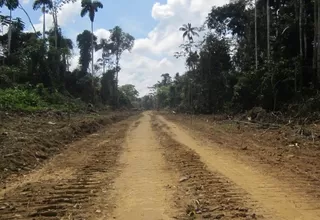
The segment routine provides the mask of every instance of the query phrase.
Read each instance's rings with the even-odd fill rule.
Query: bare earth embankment
[[[224,124],[210,123],[206,120],[194,119],[192,125],[186,116],[172,115],[159,115],[151,111],[129,117],[127,115],[120,121],[101,125],[99,130],[67,145],[58,145],[60,154],[52,154],[50,159],[42,161],[42,166],[38,166],[25,175],[7,180],[0,190],[0,219],[84,219],[88,220],[105,219],[135,220],[148,219],[240,219],[270,219],[289,220],[296,219],[315,220],[320,219],[318,176],[316,171],[318,164],[313,158],[310,149],[304,151],[302,147],[298,150],[285,151],[279,140],[268,141],[269,131],[259,131],[249,128],[230,128]],[[309,159],[311,163],[302,164]],[[308,172],[302,172],[303,169],[308,169]],[[60,129],[53,129],[53,133]],[[19,162],[19,158],[13,157]]]

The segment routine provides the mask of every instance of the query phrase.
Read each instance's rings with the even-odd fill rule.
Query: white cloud
[[[58,13],[58,25],[62,27],[63,27],[70,23],[74,22],[74,17],[76,16],[80,16],[81,4],[81,2],[80,1],[76,1],[75,3],[70,2],[62,6],[60,11]],[[52,15],[47,13],[45,16],[46,31],[53,27],[53,19]],[[34,25],[35,29],[42,32],[43,28],[43,16],[41,15],[39,19],[39,23]]]
[[[167,18],[174,16],[174,13],[169,4],[162,5],[158,2],[156,3],[155,3],[152,9],[152,17],[157,20],[159,20]]]
[[[100,28],[101,29],[96,29],[98,30],[94,31],[94,35],[97,36],[97,40],[99,43],[100,39],[108,39],[110,36],[110,32],[108,30]]]
[[[158,21],[157,25],[149,33],[145,38],[136,39],[134,48],[131,53],[126,52],[123,55],[120,63],[121,67],[121,71],[119,75],[119,81],[120,85],[129,83],[134,84],[140,93],[140,95],[144,95],[148,93],[148,87],[152,86],[161,78],[161,74],[166,73],[170,73],[173,77],[178,71],[182,74],[185,70],[183,59],[177,59],[173,57],[174,52],[179,51],[179,46],[183,41],[179,27],[183,24],[188,23],[192,23],[193,26],[199,26],[203,24],[212,6],[217,5],[222,5],[228,2],[230,0],[167,0],[166,4],[155,3],[151,11],[151,17]],[[106,29],[99,29],[94,32],[98,38],[104,37],[108,37],[109,33]],[[95,52],[95,59],[101,56],[101,52]],[[78,56],[77,55],[76,60],[75,65],[78,61]]]
[[[24,4],[27,4],[31,1],[29,0],[22,0],[23,5]]]
[[[148,86],[152,86],[161,78],[161,74],[169,72],[173,76],[178,72],[183,73],[185,70],[183,59],[177,59],[173,57],[174,52],[179,51],[179,46],[183,41],[179,28],[183,24],[188,23],[192,23],[193,26],[199,26],[203,24],[212,6],[216,5],[216,6],[228,3],[228,0],[167,0],[166,4],[155,3],[152,9],[152,17],[159,21],[155,28],[150,32],[146,38],[138,39],[136,41],[132,53],[125,56],[121,62],[122,70],[119,76],[119,80],[120,84],[130,83],[135,84],[141,95],[148,94]]]

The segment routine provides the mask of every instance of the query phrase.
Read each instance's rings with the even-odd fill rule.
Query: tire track
[[[167,220],[171,219],[174,212],[171,208],[172,194],[173,189],[167,188],[166,185],[172,185],[174,179],[178,179],[167,167],[166,163],[162,155],[162,148],[159,144],[154,133],[152,131],[149,113],[144,113],[143,117],[133,125],[136,126],[128,133],[124,147],[124,151],[120,158],[121,168],[121,173],[115,181],[114,185],[115,191],[113,196],[117,204],[112,217],[119,220]]]
[[[279,219],[288,220],[295,219],[316,220],[320,219],[320,206],[318,202],[302,192],[301,192],[294,186],[299,186],[300,182],[289,185],[279,180],[264,172],[260,172],[259,167],[254,166],[251,162],[246,163],[236,159],[236,158],[225,150],[218,148],[213,144],[209,145],[198,145],[204,142],[198,142],[189,136],[190,135],[174,124],[159,116],[158,119],[168,127],[170,131],[166,130],[174,140],[184,144],[197,153],[200,157],[201,161],[207,165],[210,171],[218,172],[227,179],[235,184],[247,193],[251,199],[256,201],[259,208],[264,212],[264,216],[268,219]]]
[[[264,217],[259,214],[255,214],[259,211],[256,208],[254,203],[246,199],[247,194],[242,190],[229,181],[220,174],[216,172],[209,171],[204,163],[200,159],[199,155],[187,147],[176,141],[168,135],[166,125],[153,116],[152,120],[153,122],[152,126],[154,130],[160,138],[161,145],[165,148],[164,155],[169,164],[175,171],[181,175],[181,179],[176,187],[177,191],[175,197],[175,201],[176,207],[179,211],[179,215],[174,218],[178,219],[260,219]]]
[[[73,172],[63,175],[45,178],[44,176],[34,181],[30,180],[24,183],[21,183],[16,187],[5,192],[0,198],[0,220],[23,219],[60,219],[97,219],[104,216],[104,209],[112,210],[112,202],[108,203],[108,195],[113,180],[117,174],[115,167],[122,148],[121,147],[128,127],[129,121],[125,121],[116,124],[105,133],[101,133],[93,135],[82,141],[76,143],[68,149],[65,155],[53,160],[47,175],[50,176],[51,169],[56,166],[58,170],[66,168],[73,170]],[[75,159],[75,163],[69,161]],[[76,159],[78,157],[82,158],[79,160]]]

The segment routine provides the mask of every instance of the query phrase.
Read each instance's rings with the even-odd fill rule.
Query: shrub
[[[46,104],[36,92],[32,90],[23,90],[16,88],[12,89],[8,89],[0,90],[0,109],[21,110],[38,110],[42,109],[47,106],[46,105]]]

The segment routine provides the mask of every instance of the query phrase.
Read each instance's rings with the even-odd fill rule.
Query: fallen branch
[[[278,124],[263,123],[257,122],[239,121],[241,120],[230,120],[236,123],[240,123],[245,124],[257,126],[265,126],[269,128],[270,129],[275,128],[279,128],[282,126]]]
[[[14,156],[20,153],[21,152],[14,152],[16,153],[11,153],[3,156],[3,158]]]

